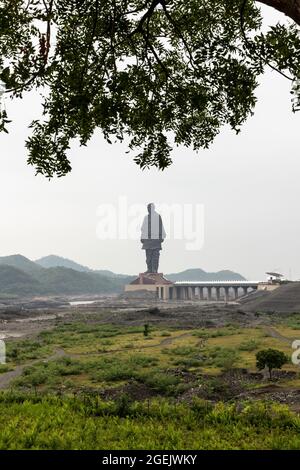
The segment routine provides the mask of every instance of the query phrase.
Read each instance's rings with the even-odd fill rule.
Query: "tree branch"
[[[194,62],[192,53],[183,35],[175,22],[172,17],[168,10],[166,5],[165,0],[161,0],[161,4],[164,12],[167,18],[182,41],[185,47],[190,59],[191,66],[194,68]]]
[[[97,26],[99,11],[99,0],[96,0],[95,5],[94,16],[93,20],[91,36],[87,46],[86,52],[85,54],[84,65],[81,72],[81,78],[80,82],[82,86],[84,75],[86,73],[88,66],[89,55],[92,49]]]
[[[245,31],[244,24],[244,16],[246,5],[248,0],[243,0],[242,3],[240,11],[240,20],[241,30],[245,43],[246,47],[249,49],[250,53],[254,54],[263,62],[267,65],[273,70],[280,74],[285,78],[291,81],[293,80],[292,78],[287,75],[279,69],[273,65],[271,63],[252,47],[249,41]]]
[[[257,2],[262,3],[275,9],[283,13],[287,16],[292,19],[299,25],[300,25],[300,0],[256,0]]]
[[[143,28],[143,26],[146,20],[151,17],[157,5],[161,4],[161,0],[152,0],[152,2],[145,14],[142,16],[135,30],[134,30],[130,33],[129,37],[131,37],[137,33],[140,32],[142,32]]]

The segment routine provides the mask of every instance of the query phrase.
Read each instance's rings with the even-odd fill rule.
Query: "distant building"
[[[267,278],[267,282],[272,284],[281,283],[283,279],[283,275],[279,273],[273,272],[266,272]]]

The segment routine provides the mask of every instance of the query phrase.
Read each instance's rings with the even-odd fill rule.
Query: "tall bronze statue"
[[[147,205],[148,215],[145,216],[141,229],[141,235],[142,249],[146,250],[147,273],[157,273],[158,271],[160,251],[162,248],[161,243],[165,240],[166,234],[163,225],[161,216],[155,210],[155,205],[151,203]]]

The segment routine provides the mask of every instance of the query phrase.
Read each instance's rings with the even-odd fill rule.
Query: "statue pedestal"
[[[170,294],[169,290],[173,285],[173,283],[165,278],[164,279],[163,273],[140,273],[138,277],[129,284],[125,285],[124,292],[143,291],[141,290],[151,291],[156,293],[156,299],[162,299],[166,300],[170,298]]]

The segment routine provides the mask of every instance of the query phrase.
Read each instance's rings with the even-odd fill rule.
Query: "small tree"
[[[275,367],[275,369],[281,369],[282,366],[288,362],[288,357],[281,351],[269,348],[264,350],[259,351],[256,355],[256,366],[259,371],[267,367],[270,375],[270,379],[272,379],[272,371]]]
[[[144,330],[143,333],[146,338],[149,334],[149,324],[145,324],[144,326]]]

